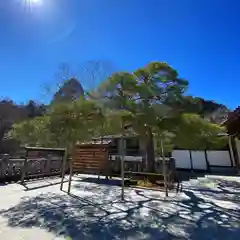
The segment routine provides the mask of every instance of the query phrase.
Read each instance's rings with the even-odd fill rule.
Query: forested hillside
[[[130,132],[138,134],[144,141],[148,165],[152,169],[154,156],[159,151],[158,144],[159,139],[163,140],[165,151],[170,151],[175,146],[187,149],[201,149],[220,148],[227,144],[226,137],[218,137],[218,133],[225,131],[219,124],[219,120],[228,110],[224,105],[194,96],[190,96],[186,94],[190,82],[179,77],[179,72],[164,62],[152,62],[132,72],[117,72],[112,74],[88,92],[84,90],[81,84],[81,80],[71,77],[65,80],[53,96],[49,104],[43,105],[30,101],[24,105],[18,105],[9,100],[3,100],[0,105],[1,123],[1,152],[14,151],[15,145],[20,144],[35,146],[58,147],[66,147],[70,149],[77,141],[81,142],[90,140],[94,137],[98,137],[111,134],[118,134],[124,131],[128,134],[124,129],[126,125],[131,126]]]
[[[224,105],[220,104],[194,96],[187,96],[186,92],[189,84],[187,80],[179,78],[178,72],[166,63],[152,62],[138,69],[132,73],[126,72],[113,73],[104,81],[91,90],[91,94],[83,89],[80,79],[71,77],[65,81],[52,97],[52,101],[48,104],[38,104],[30,100],[26,105],[19,105],[10,100],[1,100],[0,105],[0,114],[1,124],[0,129],[1,153],[12,151],[13,143],[43,146],[66,147],[71,148],[76,141],[85,141],[95,137],[110,134],[119,134],[122,130],[122,124],[131,124],[133,131],[145,140],[148,159],[154,159],[154,139],[159,138],[163,139],[167,151],[175,145],[184,148],[200,149],[221,147],[226,143],[226,139],[217,137],[217,133],[225,130],[219,126],[219,119],[229,111]]]

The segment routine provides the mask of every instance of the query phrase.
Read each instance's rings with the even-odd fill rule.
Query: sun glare
[[[17,0],[22,6],[26,11],[32,11],[37,8],[41,7],[41,9],[44,2],[44,0]]]
[[[43,2],[43,0],[24,0],[26,4],[31,5],[41,5]]]
[[[41,2],[41,0],[29,0],[30,3],[36,4]]]

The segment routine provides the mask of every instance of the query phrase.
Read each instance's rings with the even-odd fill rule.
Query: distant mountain
[[[200,98],[199,100],[201,104],[201,108],[200,115],[201,115],[206,119],[214,123],[220,124],[227,119],[228,115],[230,111],[225,105],[216,103],[215,101],[207,100]]]
[[[63,84],[58,91],[54,95],[52,103],[61,102],[68,102],[73,101],[80,98],[82,96],[84,96],[84,90],[82,86],[79,81],[75,78],[71,78],[63,83]]]

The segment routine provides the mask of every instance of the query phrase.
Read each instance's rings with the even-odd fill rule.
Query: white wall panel
[[[225,151],[221,150],[223,151],[207,151],[207,155],[208,161],[210,166],[220,166],[224,167],[227,166],[231,166],[231,161],[229,151]]]
[[[194,171],[195,170],[207,170],[207,164],[205,156],[205,152],[203,151],[191,151],[192,157],[192,162]]]
[[[176,168],[192,169],[191,168],[190,154],[188,150],[173,150],[172,155],[175,159]]]

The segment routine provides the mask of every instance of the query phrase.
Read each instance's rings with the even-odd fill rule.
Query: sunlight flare
[[[43,4],[43,0],[23,0],[24,5],[31,6],[29,7],[33,6],[31,7],[36,6],[41,6]]]
[[[41,4],[42,2],[42,0],[25,0],[30,3],[28,4]]]
[[[45,6],[45,0],[16,0],[22,7],[25,11],[30,12],[34,11],[38,9],[42,9],[43,7],[43,3]]]

